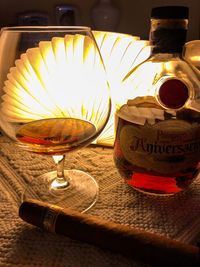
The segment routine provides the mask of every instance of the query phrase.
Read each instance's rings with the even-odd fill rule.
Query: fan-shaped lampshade
[[[107,119],[109,93],[104,66],[92,39],[87,36],[77,34],[75,35],[67,35],[64,37],[55,37],[50,41],[40,41],[38,47],[30,48],[15,61],[15,65],[10,70],[7,76],[7,79],[4,84],[4,93],[2,97],[1,111],[1,121],[3,121],[1,127],[6,127],[5,131],[14,137],[11,126],[9,130],[9,123],[18,124],[35,120],[47,119],[52,117],[57,118],[69,117],[92,121],[97,131],[101,130]]]
[[[66,35],[64,38],[60,37],[55,37],[50,41],[41,41],[38,47],[31,48],[21,55],[19,59],[15,61],[15,65],[10,70],[4,85],[4,94],[2,97],[3,101],[1,107],[1,119],[3,122],[0,126],[14,138],[14,133],[7,122],[16,123],[22,123],[26,122],[54,117],[68,117],[81,118],[84,120],[90,119],[98,131],[104,123],[107,101],[107,91],[102,89],[108,85],[105,82],[105,72],[101,61],[93,44],[92,40],[88,37],[80,35]],[[148,57],[149,53],[148,45],[148,41],[141,40],[137,37],[126,34],[96,31],[92,31],[94,35],[103,59],[106,72],[110,87],[112,102],[112,108],[110,118],[104,130],[95,142],[97,144],[112,146],[114,142],[114,121],[115,99],[120,97],[124,93],[121,89],[121,83],[124,78],[132,68]]]
[[[137,65],[148,57],[150,53],[150,47],[148,46],[149,42],[144,40],[140,40],[139,37],[133,36],[126,34],[109,32],[93,31],[96,40],[102,56],[106,69],[111,90],[112,108],[110,118],[105,128],[96,141],[97,144],[101,144],[109,146],[113,146],[114,142],[114,121],[115,103],[115,99],[120,97],[120,95],[123,95],[123,91],[121,87],[121,83],[123,79],[129,72],[133,67]]]

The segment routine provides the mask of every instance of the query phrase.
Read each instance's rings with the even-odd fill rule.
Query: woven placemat
[[[36,179],[41,174],[50,170],[54,170],[55,166],[51,157],[31,154],[20,149],[14,145],[5,137],[0,137],[0,144],[1,149],[0,158],[0,266],[57,266],[62,267],[74,266],[81,267],[100,266],[104,267],[111,266],[147,266],[143,264],[135,262],[121,256],[65,237],[47,233],[23,222],[18,216],[18,208],[21,201],[21,196],[26,186],[32,179]],[[139,228],[151,232],[160,234],[187,243],[192,243],[196,242],[198,233],[198,227],[200,223],[200,178],[196,179],[190,188],[186,192],[170,197],[158,198],[147,196],[135,191],[123,182],[114,165],[113,158],[113,149],[107,148],[90,146],[74,153],[68,155],[65,162],[66,167],[71,168],[76,168],[88,172],[96,179],[99,184],[100,190],[99,199],[93,208],[87,212],[111,221]]]

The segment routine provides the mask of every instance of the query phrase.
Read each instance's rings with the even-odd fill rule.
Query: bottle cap
[[[153,8],[151,13],[152,23],[152,27],[150,33],[150,40],[153,47],[153,52],[158,53],[181,53],[186,40],[187,30],[187,21],[189,13],[189,8],[184,6],[162,6]]]
[[[163,6],[159,7],[156,7],[152,9],[151,14],[151,18],[158,19],[188,19],[189,15],[189,8],[185,6]]]

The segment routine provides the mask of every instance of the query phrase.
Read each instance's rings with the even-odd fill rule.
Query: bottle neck
[[[182,19],[151,19],[151,24],[150,35],[149,39],[152,46],[153,47],[152,52],[154,54],[156,53],[181,54],[182,52],[183,47],[186,41],[187,30],[188,20]]]

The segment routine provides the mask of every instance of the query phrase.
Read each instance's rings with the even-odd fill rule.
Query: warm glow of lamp
[[[38,47],[31,48],[21,55],[19,59],[15,61],[15,67],[11,68],[4,86],[5,95],[3,96],[2,113],[6,118],[7,121],[21,123],[49,118],[53,116],[59,118],[66,117],[81,118],[86,121],[89,116],[96,126],[101,119],[102,114],[98,112],[100,106],[106,105],[104,93],[102,89],[105,85],[105,80],[102,62],[95,55],[96,51],[89,37],[81,35],[68,35],[64,37],[55,37],[50,41],[41,41]],[[150,50],[148,46],[148,41],[141,40],[137,37],[126,34],[107,32],[93,31],[94,35],[103,59],[110,87],[112,103],[112,108],[110,118],[104,130],[94,143],[101,145],[113,146],[114,140],[114,115],[116,99],[118,103],[123,102],[123,92],[121,85],[124,78],[130,71],[135,66],[149,56]],[[94,93],[94,87],[98,94],[98,102],[92,100],[97,99]],[[141,83],[141,77],[138,77],[138,83]],[[10,135],[14,137],[11,130]],[[87,105],[87,112],[84,110]],[[88,105],[90,105],[90,109],[88,111]],[[73,91],[69,90],[73,87]]]
[[[13,123],[22,123],[34,120],[39,120],[54,117],[61,118],[66,117],[81,118],[87,121],[88,117],[97,128],[103,116],[104,104],[106,108],[107,91],[101,89],[108,85],[106,85],[105,73],[103,65],[96,53],[95,49],[89,36],[78,35],[66,35],[64,38],[60,37],[55,37],[50,41],[41,41],[38,47],[31,48],[21,55],[19,59],[15,61],[15,67],[11,68],[9,73],[5,82],[2,108],[1,106],[3,116],[6,116],[6,120]],[[98,91],[98,97],[95,95]],[[87,113],[85,107],[87,105]],[[13,137],[12,132],[9,133]]]
[[[136,36],[132,36],[128,34],[109,32],[93,31],[96,40],[102,56],[106,69],[111,90],[112,108],[110,118],[104,130],[100,135],[96,141],[96,143],[108,146],[113,146],[114,142],[114,114],[116,106],[116,102],[119,103],[123,101],[124,95],[121,84],[124,78],[131,70],[133,68],[147,58],[150,54],[150,47],[148,46],[149,42],[144,40],[140,40],[140,38]],[[140,79],[145,77],[137,77]]]

